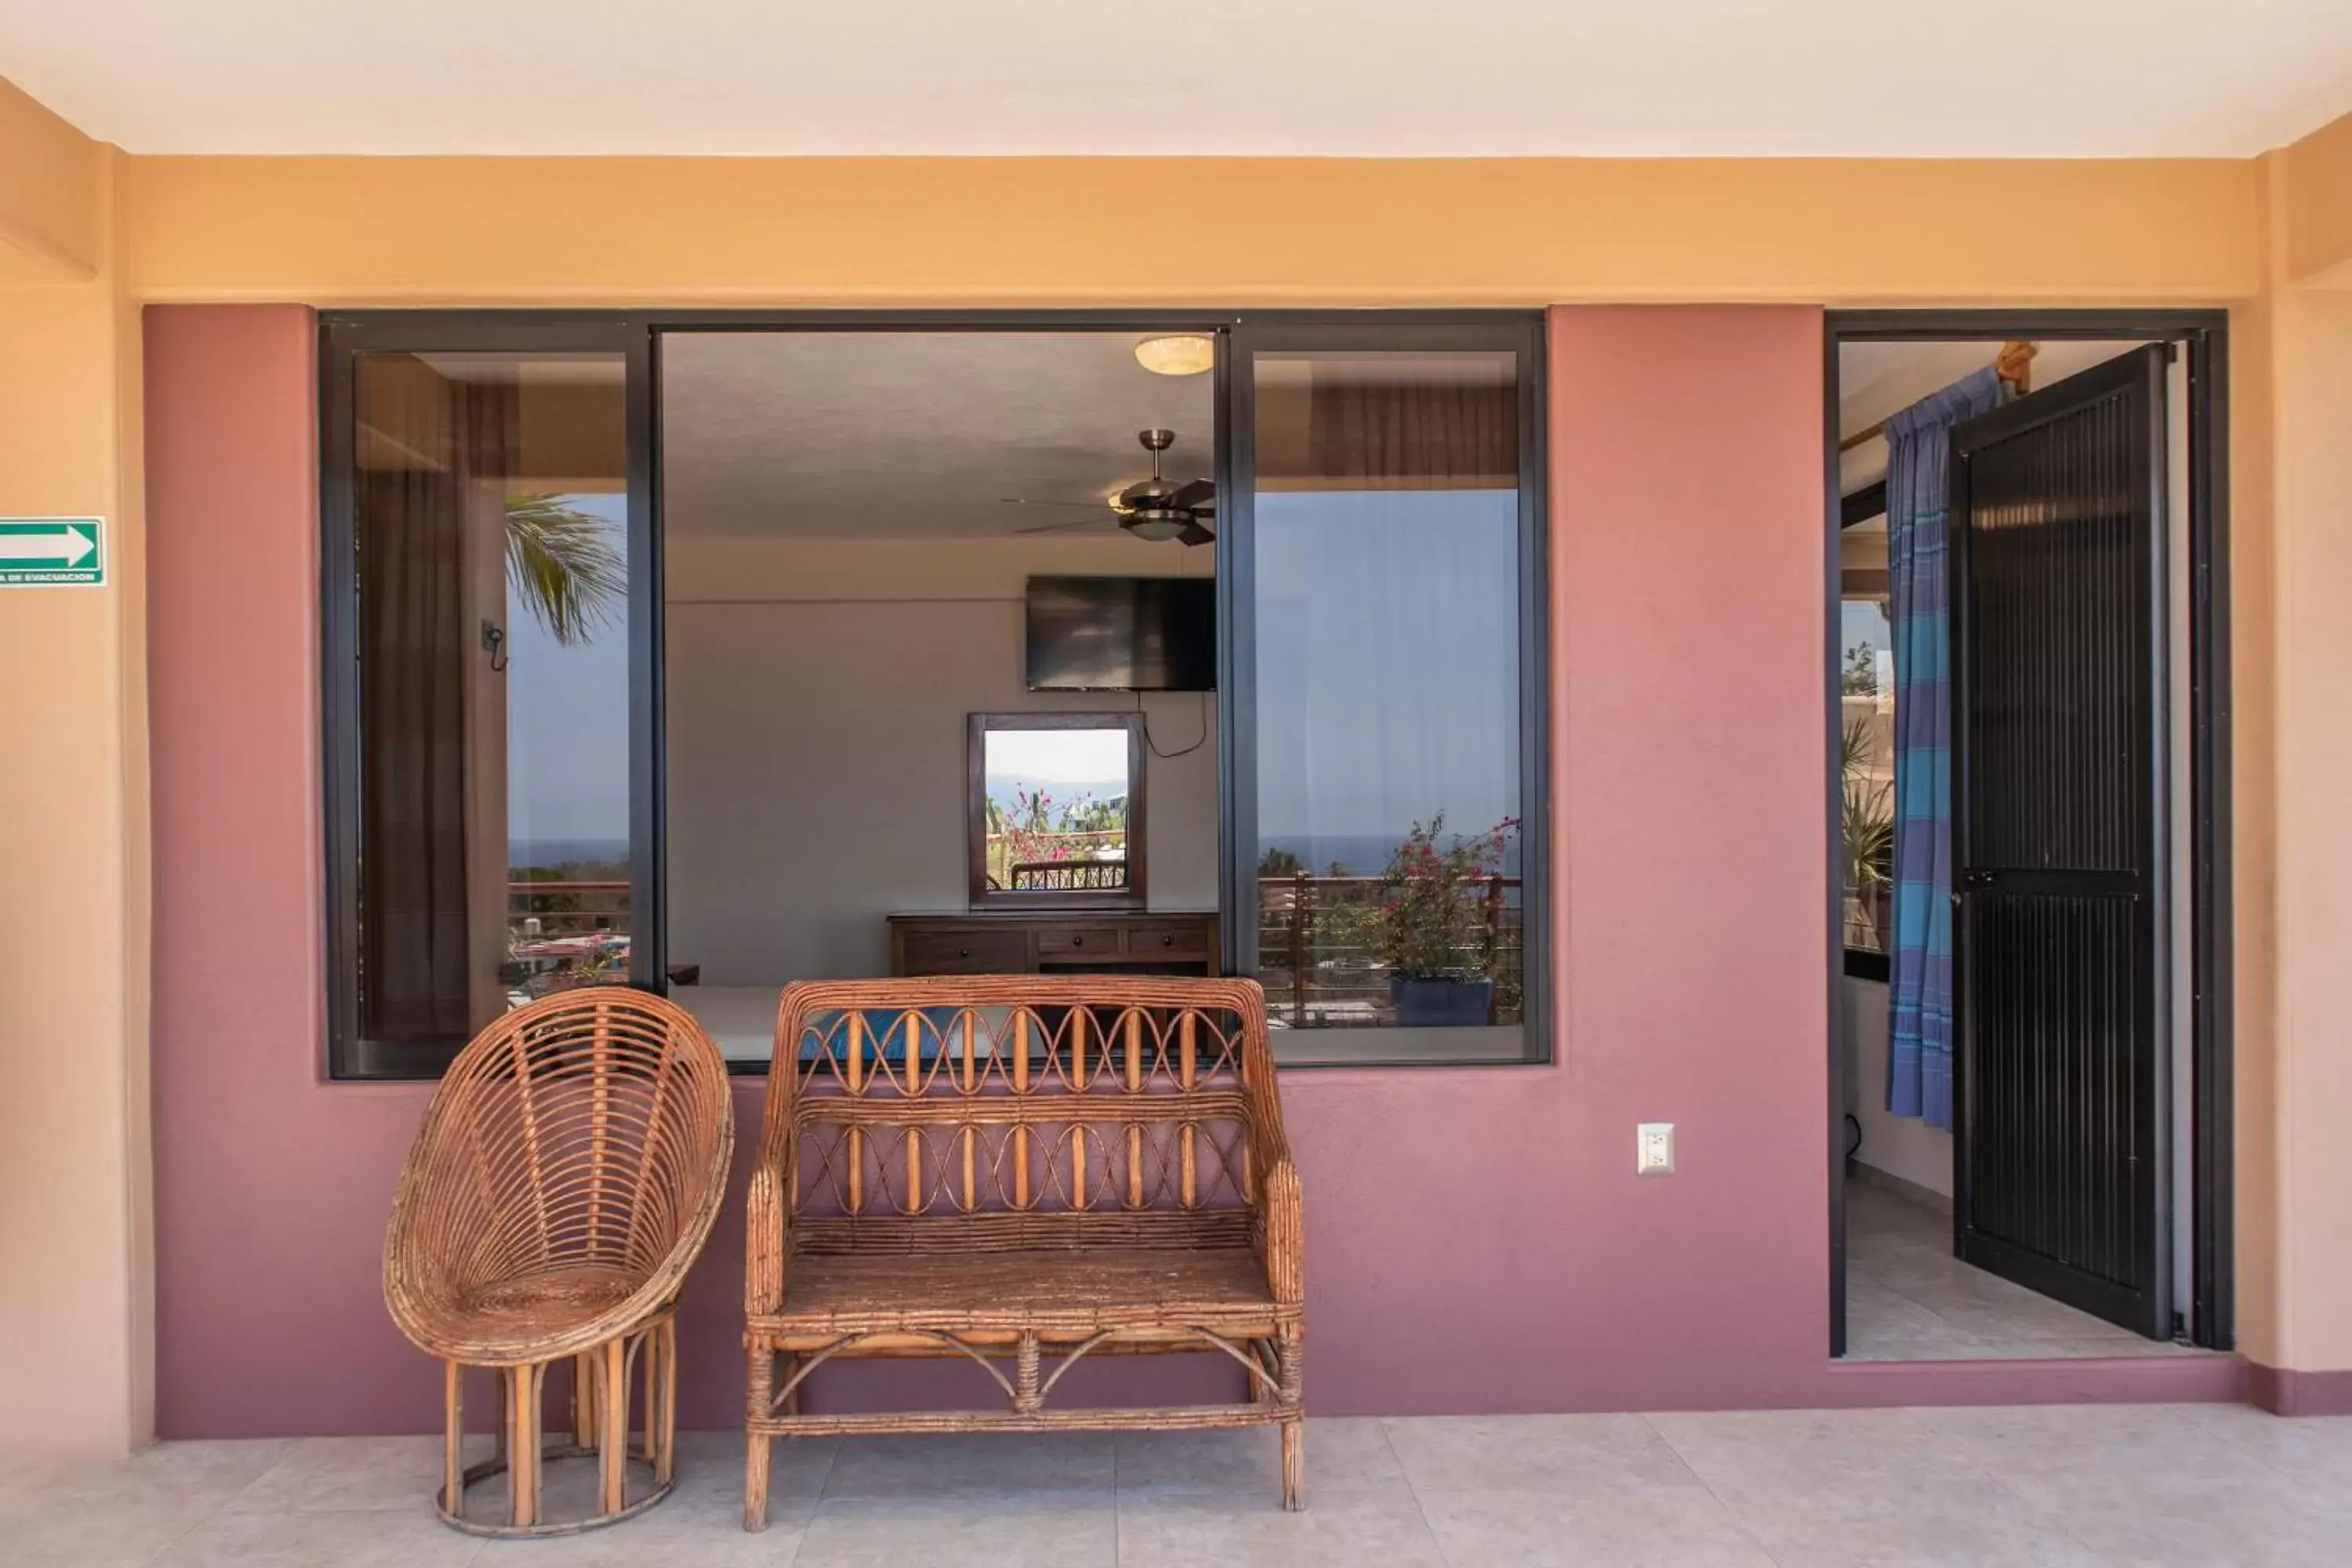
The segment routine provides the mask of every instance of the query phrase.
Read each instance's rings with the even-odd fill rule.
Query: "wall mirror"
[[[975,713],[969,718],[968,777],[971,904],[975,908],[1143,907],[1146,889],[1144,750],[1140,721],[1135,713]]]

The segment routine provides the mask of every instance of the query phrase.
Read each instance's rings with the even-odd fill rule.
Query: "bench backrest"
[[[1272,1090],[1263,1000],[1255,983],[1152,977],[1046,975],[804,983],[787,987],[781,1003],[768,1116],[787,1175],[795,1247],[806,1252],[1104,1245],[1176,1247],[1246,1240],[1255,1179],[1249,1094]]]

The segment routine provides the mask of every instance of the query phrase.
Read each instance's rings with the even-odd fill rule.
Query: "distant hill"
[[[991,773],[983,781],[988,798],[1004,811],[1012,809],[1018,793],[1045,794],[1055,807],[1082,800],[1097,802],[1124,800],[1128,786],[1122,778],[1089,783],[1033,779],[1023,775]]]

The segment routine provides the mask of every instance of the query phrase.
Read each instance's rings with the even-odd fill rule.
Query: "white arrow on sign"
[[[94,542],[79,529],[61,526],[53,531],[36,533],[0,534],[0,563],[26,561],[60,562],[68,568],[82,565],[95,551]]]

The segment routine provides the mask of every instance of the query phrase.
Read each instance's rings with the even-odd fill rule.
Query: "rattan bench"
[[[1039,975],[794,984],[782,994],[765,1122],[748,1196],[746,1529],[764,1527],[771,1439],[819,1434],[1280,1426],[1283,1500],[1303,1504],[1301,1196],[1282,1130],[1260,989],[1250,981]],[[830,1361],[885,1355],[970,1358],[1003,1399],[997,1408],[856,1415],[803,1413],[799,1395],[811,1371]],[[1246,1369],[1245,1401],[1152,1409],[1048,1406],[1062,1374],[1088,1353],[1221,1351]]]

